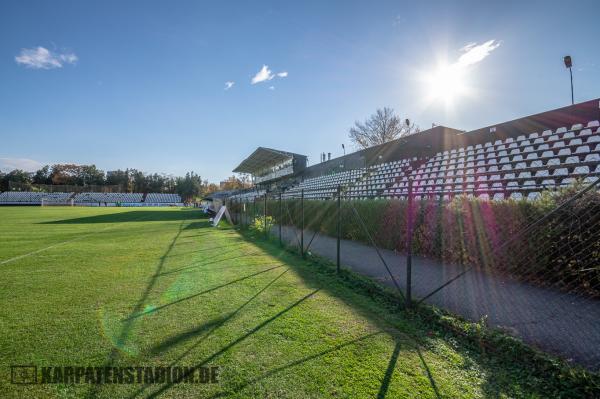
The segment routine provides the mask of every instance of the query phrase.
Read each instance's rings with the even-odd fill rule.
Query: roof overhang
[[[253,153],[239,164],[233,171],[236,173],[247,173],[254,174],[265,169],[279,164],[293,157],[306,157],[303,155],[297,154],[273,149],[262,147],[258,147]]]

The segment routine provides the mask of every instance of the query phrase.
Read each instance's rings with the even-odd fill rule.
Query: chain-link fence
[[[543,350],[577,362],[593,370],[600,368],[600,196],[597,181],[586,185],[579,183],[558,192],[547,192],[534,201],[483,201],[462,196],[450,198],[445,193],[416,197],[410,184],[407,199],[354,198],[346,188],[304,190],[248,194],[243,197],[230,197],[227,202],[235,223],[244,228],[251,226],[283,244],[294,247],[301,256],[319,255],[334,262],[339,270],[343,267],[368,276],[395,289],[406,306],[418,306],[424,302],[443,308],[472,321],[483,321],[493,328],[499,328]]]

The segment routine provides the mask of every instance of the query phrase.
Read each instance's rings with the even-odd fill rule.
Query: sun
[[[425,74],[424,79],[426,85],[427,97],[430,102],[438,101],[442,101],[448,105],[452,104],[460,97],[468,92],[465,80],[465,69],[456,64],[448,65],[443,63],[435,70]]]

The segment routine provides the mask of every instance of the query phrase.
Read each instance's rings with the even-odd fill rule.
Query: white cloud
[[[274,86],[270,86],[269,89],[270,90],[275,90],[275,87]]]
[[[468,51],[472,48],[478,44],[475,42],[471,42],[462,47],[459,51],[464,52]]]
[[[288,76],[288,72],[286,71],[279,72],[275,74],[271,71],[267,65],[263,65],[259,72],[252,78],[251,83],[255,84],[271,80],[275,78],[275,77],[284,78]]]
[[[263,65],[263,66],[259,72],[252,78],[251,83],[254,84],[261,83],[259,82],[269,81],[273,79],[275,75],[272,72],[267,65]]]
[[[15,56],[16,63],[34,69],[48,69],[61,68],[66,64],[74,64],[78,61],[78,57],[73,53],[55,53],[43,47],[27,49],[23,48],[19,55]]]
[[[501,42],[493,39],[479,45],[476,43],[469,43],[460,50],[465,53],[461,55],[456,63],[457,66],[464,67],[472,65],[478,63],[490,55],[490,53],[501,45]]]
[[[31,159],[23,158],[0,158],[0,170],[9,171],[16,169],[21,169],[28,172],[32,172],[37,170],[41,168],[43,164],[37,161]]]
[[[227,81],[226,83],[225,81],[225,86],[224,90],[228,90],[232,88],[234,86],[235,82],[233,81]]]

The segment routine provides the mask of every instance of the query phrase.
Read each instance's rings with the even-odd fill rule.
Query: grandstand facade
[[[229,197],[248,200],[270,191],[280,191],[285,196],[295,196],[302,192],[307,199],[333,199],[339,186],[347,197],[358,199],[375,198],[406,199],[410,189],[415,198],[440,197],[449,199],[459,194],[491,200],[514,199],[536,199],[543,190],[552,190],[569,185],[579,179],[587,183],[595,182],[600,176],[600,98],[582,103],[478,129],[468,132],[442,126],[438,126],[418,133],[282,175],[271,174],[268,179],[255,179],[255,188],[228,193]],[[261,155],[262,146],[233,171],[255,174],[265,170],[276,170],[281,158],[273,159]],[[289,154],[282,151],[269,150]]]

